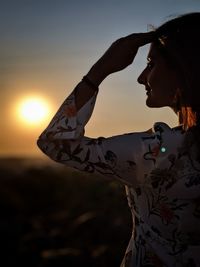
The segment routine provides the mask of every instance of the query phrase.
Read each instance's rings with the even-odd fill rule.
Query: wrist
[[[91,82],[97,87],[99,86],[106,77],[108,75],[103,74],[103,72],[98,68],[94,65],[87,74],[88,75],[86,75]]]
[[[89,77],[87,76],[89,75],[85,75],[84,77],[83,75],[82,82],[85,82],[89,87],[90,88],[95,91],[98,91],[99,90],[98,86],[94,83],[93,84],[93,80],[92,82]]]

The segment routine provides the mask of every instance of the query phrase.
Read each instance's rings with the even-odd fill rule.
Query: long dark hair
[[[179,121],[183,126],[185,130],[189,129],[195,126],[200,127],[200,25],[200,12],[196,13],[191,13],[180,16],[168,21],[159,27],[155,30],[156,38],[155,44],[158,46],[164,56],[176,67],[183,82],[181,88],[179,88],[176,98],[177,101],[175,109],[179,116]]]

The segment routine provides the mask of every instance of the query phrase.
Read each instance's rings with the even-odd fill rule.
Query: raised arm
[[[153,34],[149,33],[147,34],[134,34],[120,39],[113,43],[103,56],[95,63],[86,76],[76,87],[63,103],[53,118],[48,126],[40,136],[38,140],[38,145],[43,152],[56,161],[78,169],[90,172],[96,171],[105,175],[122,180],[126,183],[133,184],[132,180],[136,173],[140,170],[139,166],[136,166],[138,161],[143,161],[142,156],[145,152],[144,145],[142,137],[150,135],[146,133],[124,135],[107,138],[101,138],[93,139],[84,136],[84,128],[92,113],[94,107],[99,85],[108,75],[114,72],[119,71],[131,64],[137,52],[138,48],[151,40]]]

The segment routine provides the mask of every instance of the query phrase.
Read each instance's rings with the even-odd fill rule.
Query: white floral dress
[[[40,149],[52,159],[56,161],[86,172],[94,173],[96,172],[120,181],[125,185],[129,204],[133,217],[133,232],[121,266],[136,267],[154,267],[158,266],[177,267],[191,267],[200,266],[200,164],[194,159],[192,146],[188,149],[182,149],[185,133],[178,127],[171,129],[164,123],[155,123],[151,131],[131,133],[105,138],[89,138],[84,136],[84,128],[92,113],[95,103],[97,93],[77,112],[75,101],[75,89],[62,105],[48,126],[40,136],[38,142]],[[84,85],[80,82],[79,87]]]

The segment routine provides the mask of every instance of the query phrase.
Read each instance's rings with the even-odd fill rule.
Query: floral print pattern
[[[133,229],[131,239],[127,248],[121,267],[173,267],[200,266],[200,229],[199,225],[200,219],[200,163],[196,160],[194,147],[184,148],[184,141],[186,134],[178,127],[172,129],[164,123],[155,123],[151,131],[125,134],[106,138],[90,138],[84,136],[84,128],[93,111],[96,99],[97,91],[80,110],[76,109],[76,88],[64,102],[48,126],[38,139],[38,145],[42,151],[54,160],[80,170],[92,173],[96,172],[108,177],[118,180],[124,184],[129,205],[133,216]],[[84,84],[80,83],[77,87],[84,91]]]

